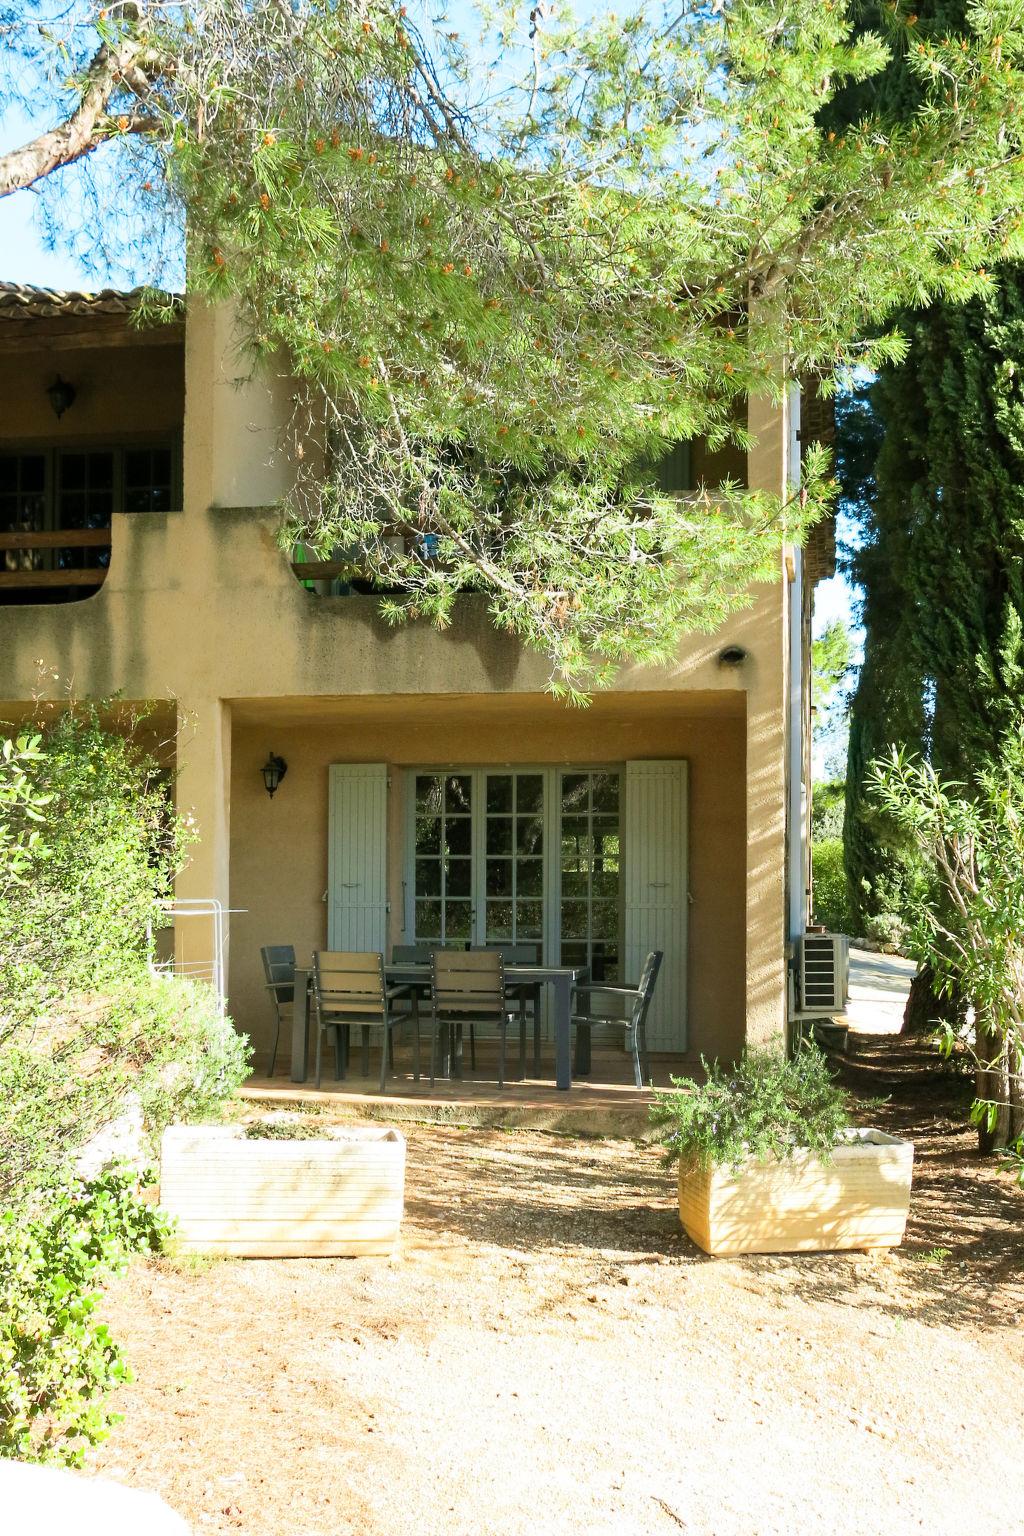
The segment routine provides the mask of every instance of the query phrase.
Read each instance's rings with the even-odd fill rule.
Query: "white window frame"
[[[560,958],[561,933],[560,776],[566,774],[618,773],[620,780],[620,839],[627,765],[620,762],[538,764],[516,762],[472,766],[461,763],[416,765],[405,770],[403,789],[404,808],[403,887],[403,934],[408,942],[417,942],[415,911],[415,870],[416,776],[460,775],[472,778],[472,862],[473,866],[471,944],[486,942],[486,780],[489,775],[511,774],[540,775],[544,779],[543,800],[544,852],[543,856],[541,964],[557,964]],[[619,904],[619,950],[621,970],[624,951],[625,893],[620,881]],[[529,943],[538,941],[524,939],[518,942]]]

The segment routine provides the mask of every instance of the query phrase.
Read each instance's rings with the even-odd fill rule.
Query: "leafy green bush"
[[[39,1019],[31,1033],[23,1029],[0,1052],[0,1100],[6,1108],[0,1123],[0,1203],[9,1206],[32,1199],[51,1182],[58,1182],[75,1152],[132,1101],[139,1106],[155,1153],[157,1137],[170,1122],[207,1117],[236,1090],[247,1074],[252,1050],[221,1012],[211,988],[200,982],[143,973],[128,979],[109,996],[70,999],[61,1010]]]
[[[166,1217],[137,1196],[135,1170],[110,1172],[91,1182],[69,1181],[51,1195],[44,1209],[32,1217],[7,1211],[0,1219],[0,1456],[80,1464],[87,1446],[104,1439],[116,1417],[105,1406],[108,1390],[131,1378],[122,1352],[97,1314],[100,1281],[123,1268],[130,1254],[159,1251],[169,1230]]]
[[[886,953],[904,953],[910,941],[912,928],[908,919],[899,912],[881,911],[866,918],[864,923],[865,937]]]
[[[737,1167],[747,1160],[784,1160],[800,1147],[828,1159],[849,1122],[847,1098],[831,1078],[824,1055],[813,1046],[803,1046],[791,1060],[773,1051],[745,1051],[736,1069],[728,1070],[716,1061],[710,1064],[701,1058],[707,1081],[699,1085],[683,1079],[673,1079],[674,1091],[658,1092],[649,1117],[665,1146],[665,1163],[694,1163],[703,1168],[716,1164]]]
[[[0,1201],[0,1454],[76,1461],[110,1424],[104,1396],[127,1372],[120,1350],[96,1316],[101,1279],[133,1253],[155,1247],[163,1230],[162,1218],[136,1198],[132,1173],[87,1182],[72,1175],[76,1157],[97,1134],[132,1110],[154,1138],[171,1121],[205,1115],[233,1092],[247,1072],[249,1052],[205,984],[152,974],[148,965],[150,938],[190,837],[171,809],[167,775],[136,739],[136,722],[126,721],[124,734],[107,731],[93,708],[74,707],[39,732],[0,747]]]
[[[146,966],[150,930],[159,920],[159,902],[170,894],[191,834],[171,809],[166,772],[138,740],[142,721],[127,721],[125,735],[105,729],[94,706],[74,706],[34,738],[26,738],[0,759],[0,1033],[70,992],[103,991]]]
[[[813,787],[811,823],[812,839],[842,838],[845,816],[845,801],[846,789],[844,780],[816,781]]]
[[[841,837],[826,837],[814,842],[812,848],[812,866],[813,920],[836,933],[855,934],[855,921],[850,902],[843,860],[843,845]]]

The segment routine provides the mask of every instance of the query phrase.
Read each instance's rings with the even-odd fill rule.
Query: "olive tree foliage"
[[[937,996],[954,996],[959,1004],[952,1020],[936,1020],[945,1049],[965,1048],[977,1071],[977,1097],[973,1112],[984,1148],[1015,1148],[1024,1175],[1024,723],[1024,719],[1005,737],[998,756],[975,773],[969,783],[944,780],[931,764],[897,749],[874,763],[868,779],[869,792],[922,858],[932,878],[931,896],[919,904],[914,949],[932,971]]]
[[[189,287],[198,299],[234,302],[244,357],[297,380],[290,449],[300,475],[284,509],[283,542],[344,553],[384,591],[384,613],[448,624],[459,592],[484,593],[494,620],[550,657],[554,685],[575,689],[602,682],[621,660],[665,660],[686,631],[714,628],[747,600],[750,583],[776,572],[783,539],[799,539],[832,490],[823,452],[807,450],[800,494],[725,484],[684,499],[662,492],[652,468],[673,442],[695,438],[750,447],[742,402],[751,395],[779,396],[790,377],[900,358],[903,345],[884,323],[899,307],[984,292],[990,262],[1021,253],[1024,8],[1019,0],[978,0],[968,39],[943,37],[896,0],[882,36],[852,34],[845,0],[668,0],[580,18],[510,3],[474,16],[479,38],[429,8],[380,0],[197,0],[81,2],[42,32],[21,4],[5,23],[9,42],[57,92],[65,113],[55,130],[0,158],[0,193],[37,184],[65,162],[112,152],[156,227],[184,213]],[[823,111],[836,93],[881,72],[894,49],[906,54],[922,99],[909,118],[866,117],[843,132],[824,128]]]

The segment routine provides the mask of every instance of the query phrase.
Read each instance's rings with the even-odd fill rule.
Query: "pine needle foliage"
[[[856,14],[844,0],[736,0],[630,5],[622,12],[555,19],[505,5],[478,15],[481,39],[459,35],[425,6],[381,0],[197,0],[170,6],[135,1],[83,9],[109,57],[126,58],[109,97],[102,138],[138,161],[139,200],[185,213],[190,287],[197,299],[234,304],[244,367],[269,369],[294,382],[290,453],[302,473],[284,508],[283,543],[345,553],[384,593],[384,614],[450,624],[459,593],[483,593],[495,623],[549,656],[554,686],[576,691],[608,679],[621,661],[664,662],[687,632],[712,629],[749,600],[750,584],[777,574],[783,541],[798,540],[832,495],[826,455],[807,449],[801,491],[726,484],[684,499],[662,492],[650,467],[678,441],[750,447],[742,404],[753,395],[778,399],[791,378],[900,359],[904,343],[886,325],[900,309],[939,298],[959,302],[989,290],[991,265],[1023,251],[1024,6],[1017,0],[976,0],[964,31],[949,36],[897,0],[872,31],[852,32]],[[916,94],[909,114],[882,106],[835,130],[824,118],[831,101],[876,79],[898,53]],[[94,80],[98,56],[81,55],[80,16],[59,63],[72,98]]]

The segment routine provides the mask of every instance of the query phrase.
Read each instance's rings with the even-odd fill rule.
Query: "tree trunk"
[[[952,997],[938,994],[935,987],[935,970],[930,965],[921,965],[913,979],[904,1014],[901,1033],[906,1034],[923,1035],[933,1032],[938,1025],[944,1023],[956,1024],[963,1018],[962,1003],[955,993]]]
[[[976,1098],[999,1105],[993,1124],[983,1121],[978,1128],[979,1151],[987,1155],[1017,1146],[1024,1134],[1024,1052],[1016,1040],[1007,1037],[1001,1043],[994,1031],[984,1028],[980,1024],[976,1026],[976,1045],[979,1060],[991,1064],[976,1073]]]

